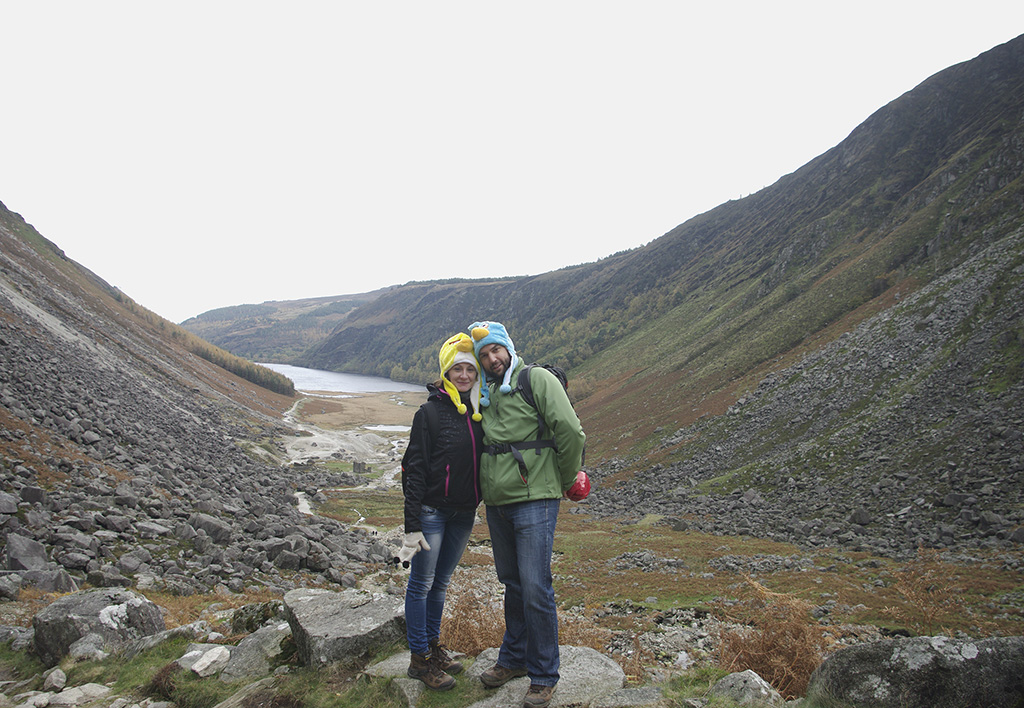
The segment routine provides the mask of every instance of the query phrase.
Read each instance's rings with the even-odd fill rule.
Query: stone
[[[808,690],[808,697],[828,696],[855,708],[972,708],[979,705],[988,708],[1010,708],[1024,703],[1024,637],[1000,637],[974,641],[938,636],[892,639],[845,648],[829,656],[813,673]]]
[[[50,671],[46,672],[43,684],[43,690],[50,692],[59,692],[66,686],[67,680],[66,674],[60,668],[55,668]]]
[[[201,677],[208,677],[214,675],[227,666],[231,656],[231,652],[228,647],[221,645],[217,645],[203,653],[191,666],[191,671]]]
[[[245,678],[257,678],[269,674],[276,659],[283,654],[282,642],[292,634],[288,622],[280,621],[262,627],[245,637],[232,649],[230,660],[221,672],[220,677],[222,681],[233,681]]]
[[[59,598],[35,615],[33,622],[35,652],[46,666],[54,666],[75,642],[91,633],[97,634],[110,644],[117,645],[164,630],[165,626],[159,608],[146,598],[124,589],[102,589],[79,592]]]
[[[591,648],[559,645],[561,679],[552,698],[552,708],[559,706],[588,706],[599,698],[615,693],[625,687],[626,677],[621,667],[609,657]],[[474,705],[499,707],[520,705],[530,684],[529,677],[521,677],[513,680],[494,690],[487,700]],[[466,671],[467,676],[477,680],[484,671],[494,665],[498,655],[498,648],[489,648],[480,653],[474,662]],[[406,668],[408,665],[408,655],[406,654]]]
[[[36,540],[11,532],[6,538],[5,568],[9,570],[45,570],[49,568],[50,562],[44,545]]]
[[[347,589],[341,592],[305,588],[288,591],[284,597],[284,613],[296,644],[299,657],[303,665],[317,667],[336,662],[350,662],[367,652],[405,638],[404,598],[384,594],[373,594],[353,589]]]
[[[728,674],[718,681],[710,690],[710,695],[727,697],[740,705],[782,705],[785,701],[776,690],[756,673],[750,670]]]

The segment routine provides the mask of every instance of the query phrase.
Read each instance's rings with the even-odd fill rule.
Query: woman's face
[[[449,369],[446,376],[455,386],[460,393],[464,393],[470,391],[477,380],[477,368],[470,363],[466,362],[458,362]]]

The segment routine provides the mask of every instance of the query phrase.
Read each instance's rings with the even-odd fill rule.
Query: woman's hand
[[[421,531],[405,534],[402,547],[398,553],[398,559],[404,564],[410,562],[413,556],[421,550],[429,551],[430,547]]]

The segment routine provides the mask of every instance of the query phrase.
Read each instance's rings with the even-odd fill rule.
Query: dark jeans
[[[487,516],[497,576],[505,588],[504,607],[506,628],[497,663],[507,668],[526,667],[532,684],[555,686],[559,679],[558,622],[551,570],[551,555],[560,499],[545,499],[504,505],[487,507]]]

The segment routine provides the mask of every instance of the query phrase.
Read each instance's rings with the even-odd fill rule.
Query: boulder
[[[588,706],[598,699],[617,692],[625,686],[626,678],[622,668],[610,658],[590,648],[561,645],[559,649],[560,657],[560,680],[553,696],[551,706]],[[491,706],[515,706],[521,704],[530,683],[528,676],[512,680],[490,694]],[[489,648],[481,653],[467,671],[466,676],[476,679],[496,662],[499,649]],[[406,667],[408,667],[408,654],[406,654]]]
[[[77,641],[90,634],[99,635],[112,647],[164,630],[165,626],[159,608],[147,599],[132,592],[120,589],[102,589],[75,593],[60,598],[42,610],[33,618],[34,642],[36,655],[48,666],[56,665]]]
[[[191,526],[197,530],[203,530],[216,543],[226,543],[230,540],[232,533],[232,527],[228,524],[210,515],[201,513],[196,513],[191,516],[188,521]]]
[[[279,621],[262,627],[242,639],[231,651],[230,660],[221,672],[220,679],[226,682],[247,678],[257,678],[265,676],[272,671],[273,662],[283,654],[282,642],[292,634],[288,622]]]
[[[845,648],[829,656],[811,677],[807,695],[841,701],[853,708],[972,708],[979,706],[998,708],[1024,705],[1024,637],[1001,637],[975,641],[936,636],[892,639]]]
[[[710,690],[710,695],[723,696],[740,705],[781,705],[785,702],[781,695],[768,683],[752,670],[746,670],[727,675],[718,681]]]
[[[18,509],[18,499],[14,496],[4,491],[0,491],[0,514],[5,514],[12,515],[17,513]]]
[[[45,546],[36,540],[12,533],[7,535],[5,567],[9,570],[46,570],[50,565]]]
[[[307,666],[323,666],[333,662],[349,663],[366,653],[405,637],[404,597],[385,594],[373,594],[353,589],[336,592],[319,589],[294,589],[284,595],[284,615],[290,627],[301,662]]]

